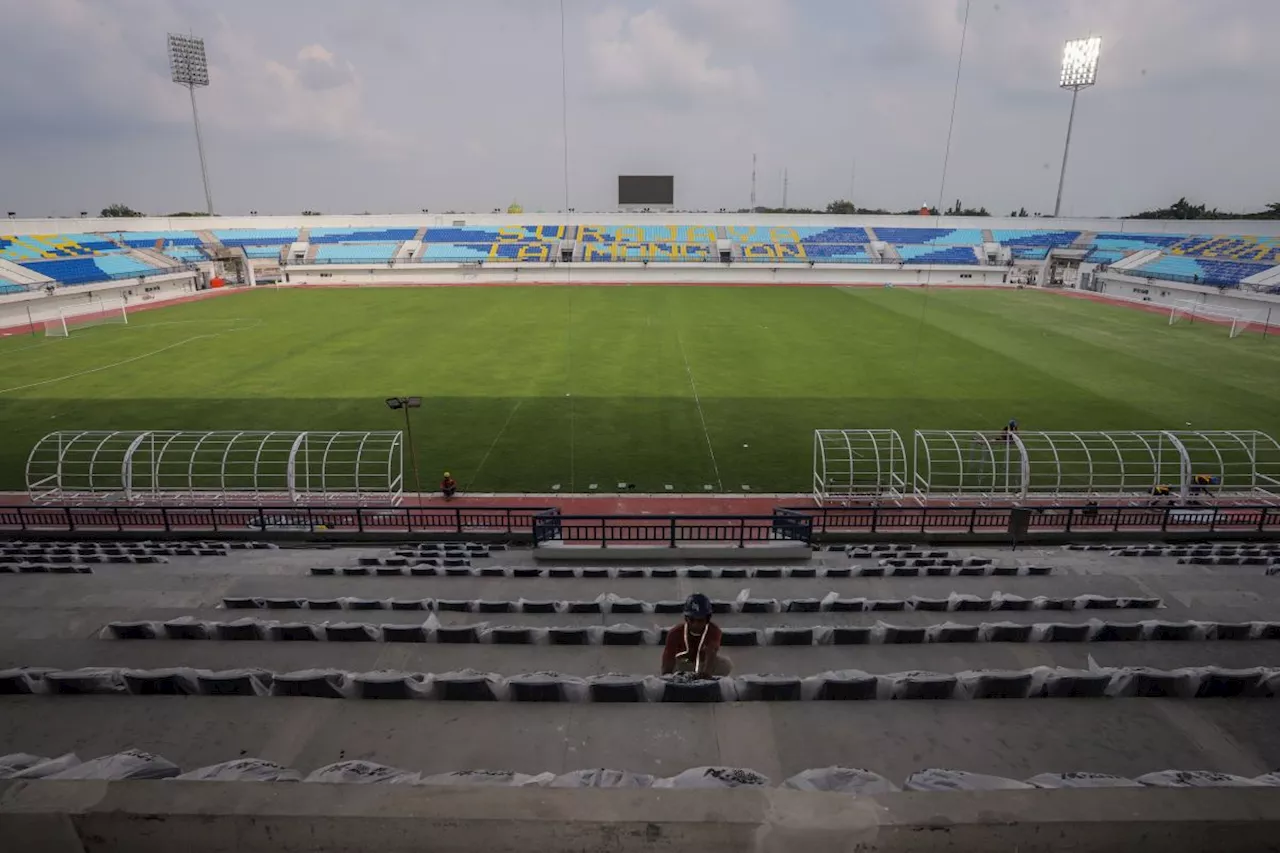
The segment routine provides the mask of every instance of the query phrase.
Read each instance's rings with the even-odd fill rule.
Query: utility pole
[[[783,170],[782,193],[782,202],[781,206],[784,211],[787,207],[788,185],[788,171],[785,166]]]
[[[750,197],[750,207],[752,212],[755,211],[757,204],[756,185],[757,181],[757,155],[753,152],[752,159],[751,188]]]

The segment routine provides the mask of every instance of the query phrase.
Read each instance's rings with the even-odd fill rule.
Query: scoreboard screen
[[[674,204],[674,177],[670,175],[646,175],[636,176],[620,175],[618,179],[618,205],[665,205],[669,206]]]

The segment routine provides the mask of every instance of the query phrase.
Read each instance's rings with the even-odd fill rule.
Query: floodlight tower
[[[1055,218],[1059,216],[1076,104],[1076,100],[1081,89],[1090,87],[1095,84],[1101,41],[1100,37],[1094,37],[1067,41],[1064,47],[1060,81],[1060,88],[1072,90],[1073,94],[1058,188],[1053,214]]]
[[[200,128],[200,124],[194,91],[196,87],[207,87],[209,83],[208,68],[203,39],[179,34],[168,34],[168,48],[172,82],[185,86],[189,91],[206,203],[207,214],[212,216],[214,212]]]

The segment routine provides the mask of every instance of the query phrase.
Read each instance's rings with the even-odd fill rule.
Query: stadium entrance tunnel
[[[1078,502],[1088,500],[1170,500],[1185,503],[1280,502],[1280,441],[1260,431],[990,432],[917,430],[914,435],[912,494],[922,502]]]
[[[35,444],[25,465],[28,494],[35,503],[232,504],[336,504],[354,506],[399,504],[403,491],[403,440],[401,432],[165,431],[61,431],[48,434]]]

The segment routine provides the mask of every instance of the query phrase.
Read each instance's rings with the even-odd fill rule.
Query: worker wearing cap
[[[721,629],[711,622],[712,606],[709,598],[699,592],[689,596],[684,605],[684,622],[668,631],[662,658],[662,673],[687,672],[703,678],[726,676],[731,672],[731,661],[720,653],[722,634]]]
[[[441,491],[446,500],[454,497],[458,488],[456,480],[453,479],[450,472],[445,471],[440,485]]]

